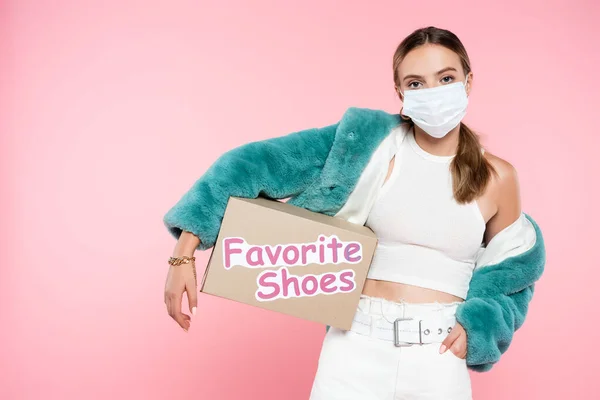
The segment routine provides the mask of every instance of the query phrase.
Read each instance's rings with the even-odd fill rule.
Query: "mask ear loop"
[[[406,116],[402,114],[403,108],[404,107],[402,107],[399,114],[400,114],[400,118],[405,121],[407,121],[407,122],[411,120],[411,118]]]
[[[402,110],[403,112],[403,107],[401,107],[399,114],[401,119],[408,122],[409,120],[410,122],[411,118],[404,115],[403,116]],[[403,93],[400,92],[400,90],[397,91],[401,97],[401,101],[404,103],[403,99],[404,97]]]

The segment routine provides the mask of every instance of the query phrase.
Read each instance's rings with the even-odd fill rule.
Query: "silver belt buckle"
[[[401,343],[399,339],[399,328],[398,326],[400,321],[407,320],[413,320],[414,318],[409,317],[407,318],[397,318],[394,322],[394,330],[393,328],[394,334],[394,345],[397,347],[407,347],[412,346],[415,344],[423,344],[421,334],[421,320],[419,320],[419,343]]]

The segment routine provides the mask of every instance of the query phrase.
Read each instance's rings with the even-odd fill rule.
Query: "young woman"
[[[196,306],[196,277],[192,255],[195,249],[207,249],[213,244],[228,195],[257,196],[261,192],[275,198],[295,197],[287,202],[340,217],[366,224],[377,234],[379,241],[350,331],[329,328],[323,343],[310,400],[357,399],[470,399],[472,395],[466,356],[472,354],[472,365],[480,364],[480,371],[488,370],[509,345],[507,338],[521,325],[532,293],[532,283],[540,276],[544,262],[542,242],[536,225],[521,212],[516,171],[510,163],[483,150],[477,136],[463,122],[473,81],[469,58],[460,40],[451,31],[430,27],[415,31],[401,42],[393,57],[394,86],[403,105],[399,121],[381,112],[350,113],[339,123],[317,130],[308,130],[240,148],[220,160],[219,168],[212,168],[165,217],[165,224],[178,240],[165,288],[165,302],[170,315],[187,331],[191,318],[180,311],[183,291],[187,291],[192,315]],[[524,276],[520,282],[495,293],[484,278],[477,279],[478,291],[491,295],[464,312],[470,333],[458,322],[457,311],[470,293],[477,261],[494,264],[494,255],[515,256],[514,246],[507,245],[516,235],[532,244],[519,251]],[[370,145],[355,146],[366,153],[365,161],[345,147],[361,139],[357,125],[370,127],[367,141],[385,137],[379,148],[389,152],[382,156]],[[252,179],[258,172],[274,170],[259,165],[276,161],[282,176]],[[384,156],[387,173],[380,185],[375,161]],[[351,159],[356,172],[338,165],[334,175],[333,166]],[[481,260],[481,249],[497,236],[487,255]],[[482,332],[483,316],[490,316],[489,331]],[[363,121],[348,129],[348,125],[360,115]],[[503,281],[493,282],[493,288],[510,285]],[[506,315],[512,315],[513,323],[506,325]],[[326,164],[327,157],[340,157]],[[285,157],[303,157],[287,162]],[[247,167],[250,159],[257,168]],[[483,350],[485,341],[492,343]]]
[[[389,165],[389,170],[382,189],[369,214],[366,224],[377,234],[379,241],[368,275],[352,330],[345,332],[330,327],[325,339],[310,399],[401,399],[471,399],[470,379],[465,360],[467,349],[466,333],[458,322],[436,342],[420,346],[408,346],[399,350],[388,341],[373,339],[373,329],[393,329],[393,320],[407,317],[437,321],[452,320],[457,306],[466,297],[479,246],[517,219],[521,213],[516,172],[508,162],[483,150],[477,136],[463,123],[473,79],[469,58],[460,40],[450,31],[430,27],[413,32],[400,43],[393,57],[393,72],[395,88],[403,105],[401,116],[406,122],[398,127],[405,135]]]

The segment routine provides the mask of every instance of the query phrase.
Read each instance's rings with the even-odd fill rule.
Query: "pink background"
[[[3,1],[0,16],[0,140],[2,184],[0,307],[0,399],[161,399],[184,398],[223,399],[308,399],[325,328],[321,325],[202,295],[189,333],[185,334],[167,314],[163,302],[164,281],[174,241],[162,224],[162,216],[221,153],[239,144],[336,122],[349,105],[397,111],[400,106],[393,90],[391,57],[400,40],[418,27],[431,24],[453,30],[463,41],[472,59],[475,82],[467,122],[482,134],[484,146],[514,164],[519,172],[523,209],[536,219],[544,231],[548,255],[547,269],[536,290],[527,321],[500,362],[488,374],[471,374],[476,399],[536,399],[591,398],[598,393],[598,277],[598,173],[599,9],[597,1],[502,1],[493,6],[481,1],[429,1],[426,7],[415,1],[344,2],[324,1],[126,1]],[[210,252],[197,252],[202,270]]]

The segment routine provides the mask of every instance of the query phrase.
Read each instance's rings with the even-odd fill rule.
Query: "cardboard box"
[[[342,219],[314,212],[276,200],[261,197],[253,199],[230,196],[217,240],[213,249],[200,286],[201,292],[340,328],[346,330],[350,329],[377,242],[375,234],[367,227],[351,223]]]

